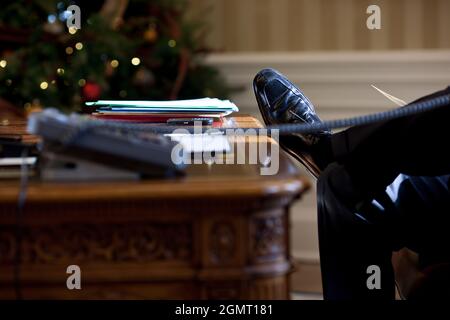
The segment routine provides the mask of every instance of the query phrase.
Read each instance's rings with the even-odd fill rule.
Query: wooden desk
[[[29,183],[23,221],[20,273],[23,297],[30,299],[38,298],[77,299],[105,298],[186,299],[289,299],[289,274],[292,268],[289,253],[289,206],[310,186],[305,177],[300,175],[293,163],[282,153],[279,174],[272,176],[259,176],[259,165],[191,165],[185,177],[167,180],[154,180],[135,182],[49,183],[34,181]],[[13,286],[14,261],[16,249],[15,227],[19,181],[0,182],[0,298],[16,298]],[[81,290],[68,290],[66,286],[66,267],[77,264],[81,269]],[[259,124],[256,119],[237,115],[234,119],[238,127],[251,127]],[[13,123],[15,132],[22,130],[17,123]]]

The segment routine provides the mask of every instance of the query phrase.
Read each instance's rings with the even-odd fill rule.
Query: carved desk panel
[[[19,189],[19,181],[1,182],[0,191],[0,298],[16,299],[18,286],[23,298],[90,299],[289,299],[289,276],[292,266],[289,253],[289,207],[309,186],[308,182],[285,155],[281,153],[279,174],[272,176],[260,176],[258,165],[194,165],[189,168],[185,177],[166,180],[154,180],[135,182],[55,183],[31,181],[27,189],[27,198],[19,229],[17,225],[17,200]],[[81,290],[69,290],[66,285],[68,265],[78,265],[81,271]],[[249,117],[235,117],[236,123],[242,127],[255,125],[257,121]]]

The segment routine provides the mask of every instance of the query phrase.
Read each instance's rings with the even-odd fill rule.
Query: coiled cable
[[[286,135],[295,133],[299,134],[314,133],[328,130],[365,125],[408,116],[430,111],[445,106],[450,106],[450,94],[445,94],[423,101],[415,102],[403,107],[366,115],[354,117],[318,122],[313,124],[299,123],[291,123],[272,125],[262,128],[243,128],[241,129],[248,130],[249,134],[258,134],[263,129],[265,133],[274,130],[278,130],[280,135]],[[145,124],[129,124],[118,121],[104,120],[88,120],[80,126],[80,130],[83,131],[99,127],[107,129],[130,131],[138,131],[159,134],[164,134],[171,133],[175,130],[181,128],[191,133],[196,133],[196,129],[192,127],[162,126],[153,126]],[[224,132],[234,128],[214,128],[202,127],[203,131],[210,130],[217,132]]]

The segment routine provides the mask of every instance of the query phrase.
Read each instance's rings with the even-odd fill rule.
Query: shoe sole
[[[308,159],[310,157],[306,155],[300,155],[296,152],[292,150],[288,147],[286,146],[280,141],[280,145],[283,150],[302,164],[313,177],[317,179],[320,175],[321,171],[315,164],[312,160]]]

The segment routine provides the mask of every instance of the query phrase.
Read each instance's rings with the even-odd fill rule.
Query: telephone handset
[[[44,151],[52,158],[56,156],[60,159],[69,156],[81,167],[88,168],[94,174],[100,169],[94,164],[101,164],[108,167],[116,168],[115,175],[120,171],[120,176],[124,176],[122,171],[136,172],[142,176],[169,175],[180,173],[184,166],[183,164],[175,164],[172,160],[172,150],[177,143],[164,136],[144,132],[105,125],[105,122],[93,120],[87,117],[74,114],[67,116],[54,109],[47,109],[40,113],[32,114],[28,122],[28,132],[42,136],[44,141]],[[85,164],[86,159],[91,165]]]

